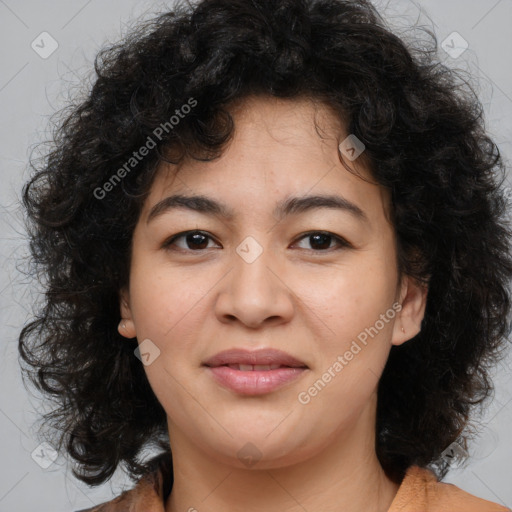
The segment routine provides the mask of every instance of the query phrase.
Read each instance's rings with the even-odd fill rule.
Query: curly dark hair
[[[312,99],[329,105],[366,147],[364,155],[374,181],[391,190],[399,272],[430,287],[421,332],[402,346],[393,346],[378,386],[376,453],[388,476],[399,483],[409,465],[431,466],[442,479],[449,468],[440,455],[454,440],[466,444],[471,411],[493,391],[489,370],[499,360],[507,343],[512,267],[506,196],[503,191],[504,165],[497,146],[485,132],[482,106],[469,83],[438,59],[436,36],[428,29],[420,29],[429,39],[416,45],[395,35],[368,0],[203,0],[196,4],[180,3],[172,11],[138,24],[121,41],[99,51],[95,61],[96,78],[88,94],[63,111],[47,156],[30,165],[35,171],[23,190],[32,257],[45,285],[45,302],[19,335],[19,353],[24,362],[23,373],[59,406],[43,416],[54,430],[60,452],[64,443],[67,453],[79,464],[73,475],[92,486],[107,481],[121,464],[134,480],[149,469],[141,457],[143,449],[157,446],[170,453],[165,411],[155,397],[140,361],[134,355],[136,339],[127,341],[116,332],[120,317],[119,290],[128,283],[132,234],[160,161],[179,163],[186,158],[209,160],[217,158],[233,136],[234,122],[229,110],[233,103],[253,95]],[[113,177],[150,138],[156,145],[145,158]],[[169,121],[182,105],[195,105],[172,127]]]

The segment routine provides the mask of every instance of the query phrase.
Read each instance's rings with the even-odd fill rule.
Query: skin
[[[175,480],[165,511],[264,511],[271,512],[387,511],[399,487],[386,476],[375,454],[376,387],[392,346],[406,342],[419,332],[428,292],[406,276],[398,280],[395,231],[388,219],[390,200],[388,191],[347,171],[339,159],[338,145],[348,134],[328,106],[305,99],[278,99],[261,96],[249,98],[231,108],[236,127],[234,137],[219,159],[209,162],[187,161],[178,167],[162,163],[134,231],[129,286],[121,291],[121,334],[128,338],[149,339],[161,352],[145,369],[150,385],[167,413]],[[220,351],[233,348],[277,348],[287,352],[309,366],[300,378],[273,392],[257,396],[243,396],[218,385],[202,362]],[[358,335],[398,303],[402,308],[307,405],[298,402],[298,393],[306,391],[347,351]],[[309,194],[338,194],[359,207],[367,218],[367,222],[344,210],[317,208],[277,220],[271,213],[279,200]],[[223,203],[235,211],[230,221],[187,209],[170,209],[148,221],[149,211],[162,200],[174,193],[205,195]],[[248,264],[235,250],[248,235],[254,238],[264,251],[254,262]],[[200,238],[200,250],[183,236],[165,248],[165,240],[185,230],[200,230],[210,237]],[[236,454],[249,442],[256,446],[261,458],[250,468]],[[335,236],[322,245],[304,234],[325,230],[348,241],[352,246],[338,246]],[[361,159],[348,163],[363,175],[370,176]]]

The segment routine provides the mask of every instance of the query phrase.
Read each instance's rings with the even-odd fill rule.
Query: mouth
[[[233,349],[220,353],[209,359],[203,364],[209,371],[214,380],[224,388],[241,395],[258,395],[270,393],[294,381],[308,370],[308,366],[294,357],[284,352],[271,349],[265,349],[254,351],[249,351],[241,349]]]

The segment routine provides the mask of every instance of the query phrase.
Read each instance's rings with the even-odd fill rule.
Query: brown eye
[[[202,232],[198,231],[188,231],[173,236],[164,243],[162,247],[170,248],[174,245],[178,247],[178,249],[185,250],[200,251],[208,248],[208,244],[209,240],[213,240],[210,236]],[[181,245],[176,243],[176,241],[180,240],[183,239]]]
[[[334,246],[343,247],[341,248],[351,247],[351,244],[344,239],[332,233],[328,232],[319,231],[317,232],[311,232],[306,234],[299,239],[302,240],[307,240],[311,246],[311,250],[318,252],[325,251],[331,249],[331,245],[334,241]]]

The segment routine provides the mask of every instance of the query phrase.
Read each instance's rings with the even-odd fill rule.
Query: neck
[[[241,469],[206,455],[174,425],[169,424],[173,461],[174,483],[165,507],[166,512],[190,511],[257,512],[261,511],[274,512],[285,510],[292,512],[333,512],[342,510],[346,512],[387,512],[399,486],[387,477],[379,462],[375,452],[374,418],[376,401],[372,401],[348,432],[337,432],[321,451],[306,459],[285,466],[273,467],[267,463],[266,469],[258,469],[258,463],[250,469]]]

